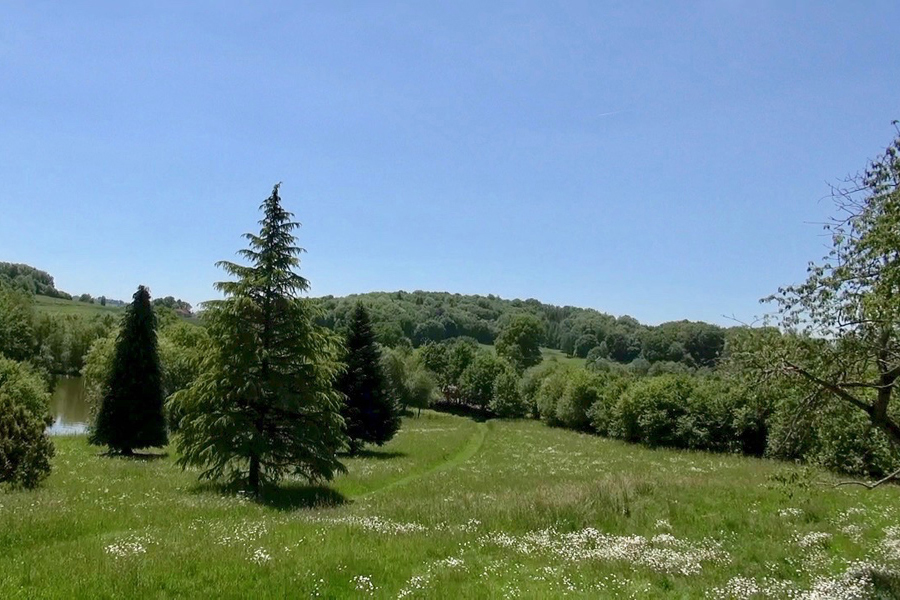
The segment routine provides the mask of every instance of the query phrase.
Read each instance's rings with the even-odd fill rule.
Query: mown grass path
[[[484,421],[476,424],[476,430],[462,448],[454,455],[438,463],[431,465],[425,469],[414,472],[369,491],[351,496],[355,498],[361,498],[409,484],[414,481],[430,474],[459,465],[473,458],[481,448],[484,443],[490,424]]]

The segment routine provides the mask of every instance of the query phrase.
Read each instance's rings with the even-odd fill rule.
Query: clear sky
[[[303,268],[315,295],[417,289],[488,294],[591,307],[651,323],[686,318],[728,323],[723,314],[749,319],[765,310],[757,299],[804,277],[807,261],[822,256],[826,240],[818,225],[830,212],[828,184],[861,169],[891,141],[900,111],[900,3],[894,1],[501,2],[27,2],[0,3],[0,260],[25,262],[51,272],[63,290],[127,299],[139,283],[195,303],[215,296],[211,283],[224,277],[213,262],[234,257],[244,231],[256,230],[257,206],[281,180],[284,204],[302,221]]]

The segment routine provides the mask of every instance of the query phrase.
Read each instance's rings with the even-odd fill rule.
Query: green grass
[[[114,315],[121,315],[124,309],[122,307],[108,306],[102,306],[98,303],[93,304],[38,295],[35,298],[35,304],[38,311],[50,314],[69,315],[81,315],[88,316],[109,314]]]
[[[570,357],[560,350],[548,348],[540,348],[542,359],[545,362],[549,361],[563,363],[561,364],[577,367],[583,367],[587,361],[583,358],[575,357]],[[495,346],[487,344],[479,343],[479,347],[496,353]]]
[[[834,488],[831,475],[817,471],[809,488],[783,488],[772,477],[798,468],[789,465],[726,455],[653,450],[548,427],[532,421],[478,423],[459,417],[425,411],[420,419],[407,419],[395,440],[363,457],[346,461],[349,471],[326,488],[309,488],[291,481],[261,504],[196,483],[196,472],[181,472],[170,457],[144,461],[103,457],[81,437],[58,438],[53,475],[38,491],[0,493],[0,598],[306,598],[503,598],[608,597],[667,598],[726,597],[715,588],[756,584],[804,589],[842,576],[851,561],[864,560],[896,569],[900,553],[900,488],[892,486],[869,491],[854,487]]]
[[[571,357],[567,355],[560,350],[547,348],[541,348],[541,353],[544,361],[555,361],[564,364],[579,367],[583,367],[587,361],[583,358]]]

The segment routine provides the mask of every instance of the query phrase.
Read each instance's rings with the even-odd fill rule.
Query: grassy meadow
[[[101,306],[98,299],[93,304],[60,298],[55,298],[47,296],[37,295],[35,298],[35,306],[38,311],[49,314],[90,316],[111,314],[112,315],[121,315],[124,311],[124,307],[108,306]]]
[[[543,362],[558,362],[564,365],[575,367],[584,367],[586,363],[586,359],[574,356],[569,356],[560,350],[543,347],[540,350]],[[478,346],[483,349],[489,350],[496,353],[495,346],[490,344],[479,343]]]
[[[569,356],[560,350],[548,348],[541,348],[541,353],[543,361],[552,361],[559,362],[563,364],[575,367],[584,367],[587,361],[583,358],[573,356]]]
[[[53,474],[38,491],[0,494],[0,598],[166,598],[170,597],[263,598],[604,598],[898,597],[900,585],[887,573],[876,587],[861,585],[853,575],[864,568],[895,569],[900,561],[900,487],[888,486],[870,491],[856,487],[836,487],[830,474],[775,462],[724,455],[648,449],[545,426],[534,421],[475,421],[425,410],[420,418],[408,418],[393,442],[346,462],[349,471],[327,487],[311,488],[289,482],[260,502],[197,482],[196,472],[181,472],[172,455],[144,460],[105,457],[79,436],[58,437]]]

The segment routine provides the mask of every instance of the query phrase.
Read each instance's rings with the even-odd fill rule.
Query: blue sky
[[[54,274],[61,289],[127,299],[139,283],[195,303],[213,297],[212,283],[224,277],[213,262],[234,257],[243,232],[256,229],[257,206],[281,180],[284,203],[302,222],[303,267],[316,295],[418,289],[501,295],[595,308],[652,323],[683,318],[729,323],[723,314],[749,319],[765,310],[757,299],[804,277],[806,264],[826,250],[819,223],[829,214],[828,184],[862,168],[890,142],[900,110],[900,5],[896,2],[779,2],[769,2],[336,2],[148,2],[5,2],[0,8],[0,260],[30,263]]]

